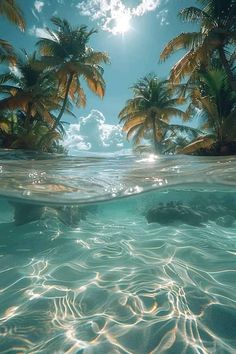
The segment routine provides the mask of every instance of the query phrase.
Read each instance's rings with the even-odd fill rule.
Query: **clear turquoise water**
[[[236,220],[236,159],[231,157],[219,158],[203,158],[182,156],[156,159],[152,157],[140,158],[130,156],[90,157],[82,158],[41,156],[22,152],[1,152],[0,158],[0,353],[48,353],[105,354],[130,353],[134,354],[185,353],[236,353]],[[200,225],[191,225],[191,214],[183,220],[170,218],[160,223],[147,223],[146,214],[152,208],[172,208],[172,201],[204,216]],[[40,219],[24,224],[25,209],[30,216],[31,204],[47,205]],[[13,221],[15,201],[22,212],[22,225],[16,226]],[[74,205],[72,209],[58,209],[59,205]],[[231,218],[227,224],[229,214]]]

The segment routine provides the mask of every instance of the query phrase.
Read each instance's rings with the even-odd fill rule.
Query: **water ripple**
[[[8,150],[0,152],[0,196],[15,200],[37,204],[66,205],[91,203],[135,195],[150,190],[177,187],[187,189],[198,188],[203,191],[217,186],[223,189],[229,187],[235,188],[236,184],[235,170],[236,166],[236,157],[209,157],[175,156],[152,158],[148,157],[141,159],[130,155],[110,158],[100,157],[69,157],[57,156],[35,153],[13,152]]]
[[[139,211],[140,200],[132,203],[122,202],[102,205],[76,228],[69,228],[57,223],[50,228],[46,227],[48,221],[41,221],[28,227],[15,227],[10,223],[6,223],[1,232],[6,235],[1,240],[0,275],[1,281],[0,298],[1,302],[0,321],[1,353],[101,353],[157,354],[162,353],[235,353],[236,345],[234,329],[236,328],[235,267],[235,228],[220,228],[212,221],[201,227],[195,227],[184,224],[164,226],[157,224],[147,224],[145,217]],[[20,240],[20,248],[11,248],[9,242]]]
[[[142,159],[129,156],[120,158],[65,158],[58,156],[53,160],[48,156],[10,152],[1,154],[0,195],[12,201],[0,200],[0,353],[15,353],[120,354],[130,354],[190,353],[205,354],[236,353],[236,298],[235,294],[236,278],[235,255],[236,230],[235,157],[213,158],[174,157],[154,159]],[[29,205],[19,204],[19,210],[30,211],[31,204],[44,203],[49,204],[34,222],[17,226],[13,223],[14,199],[18,201],[29,201]],[[147,223],[147,211],[153,209],[187,213],[188,217],[151,223]],[[63,204],[87,203],[91,201],[97,205],[80,207],[75,204],[71,210],[58,205]],[[201,222],[194,226],[190,219],[197,212],[202,216]],[[19,154],[24,161],[18,161]]]

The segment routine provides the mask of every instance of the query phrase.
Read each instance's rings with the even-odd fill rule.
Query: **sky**
[[[57,16],[67,19],[72,26],[86,25],[90,28],[96,28],[98,33],[91,37],[90,46],[95,50],[107,52],[110,58],[111,64],[104,66],[104,76],[106,83],[106,90],[105,97],[101,100],[86,89],[87,99],[87,105],[85,109],[75,109],[74,112],[77,118],[68,118],[72,125],[69,129],[69,139],[72,144],[68,148],[84,147],[84,150],[98,149],[108,151],[125,147],[118,123],[118,114],[124,106],[127,99],[132,98],[132,92],[130,88],[136,81],[152,71],[160,78],[167,78],[171,67],[173,66],[181,55],[181,52],[174,55],[164,63],[160,63],[159,58],[161,52],[167,42],[182,32],[194,30],[193,25],[181,22],[177,16],[179,10],[195,4],[195,0],[18,0],[16,1],[23,11],[27,26],[26,32],[22,33],[5,19],[1,17],[0,30],[0,37],[9,41],[18,49],[25,49],[29,52],[33,52],[38,38],[46,35],[45,27],[54,28],[50,23],[51,16]],[[91,142],[88,135],[92,131]],[[111,143],[109,147],[108,141],[110,136]],[[90,122],[94,123],[93,130]],[[98,140],[93,143],[97,136]],[[74,140],[72,128],[74,130]]]

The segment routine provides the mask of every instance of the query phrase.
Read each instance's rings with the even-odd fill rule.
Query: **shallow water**
[[[173,157],[157,159],[127,156],[76,158],[49,157],[22,152],[1,152],[0,191],[0,279],[0,353],[73,353],[77,354],[108,353],[158,354],[163,353],[235,353],[236,349],[236,246],[236,158],[221,158]],[[15,201],[22,207],[33,204],[48,205],[40,219],[17,226],[13,222]],[[166,210],[170,217],[153,223],[147,223],[148,210]],[[72,204],[73,218],[68,217],[66,209],[54,209],[65,204]],[[203,218],[195,225],[195,215]],[[177,217],[173,218],[173,210],[178,210]],[[183,215],[179,210],[189,211]]]

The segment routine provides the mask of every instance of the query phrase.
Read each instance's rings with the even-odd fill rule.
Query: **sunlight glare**
[[[131,14],[122,12],[118,14],[117,14],[115,22],[115,26],[113,30],[113,33],[118,34],[123,34],[129,31],[130,27]]]
[[[154,162],[159,159],[159,156],[154,154],[149,154],[147,155],[143,158],[139,160],[136,161],[138,162],[142,162],[140,163],[146,162],[150,162],[150,163]]]

